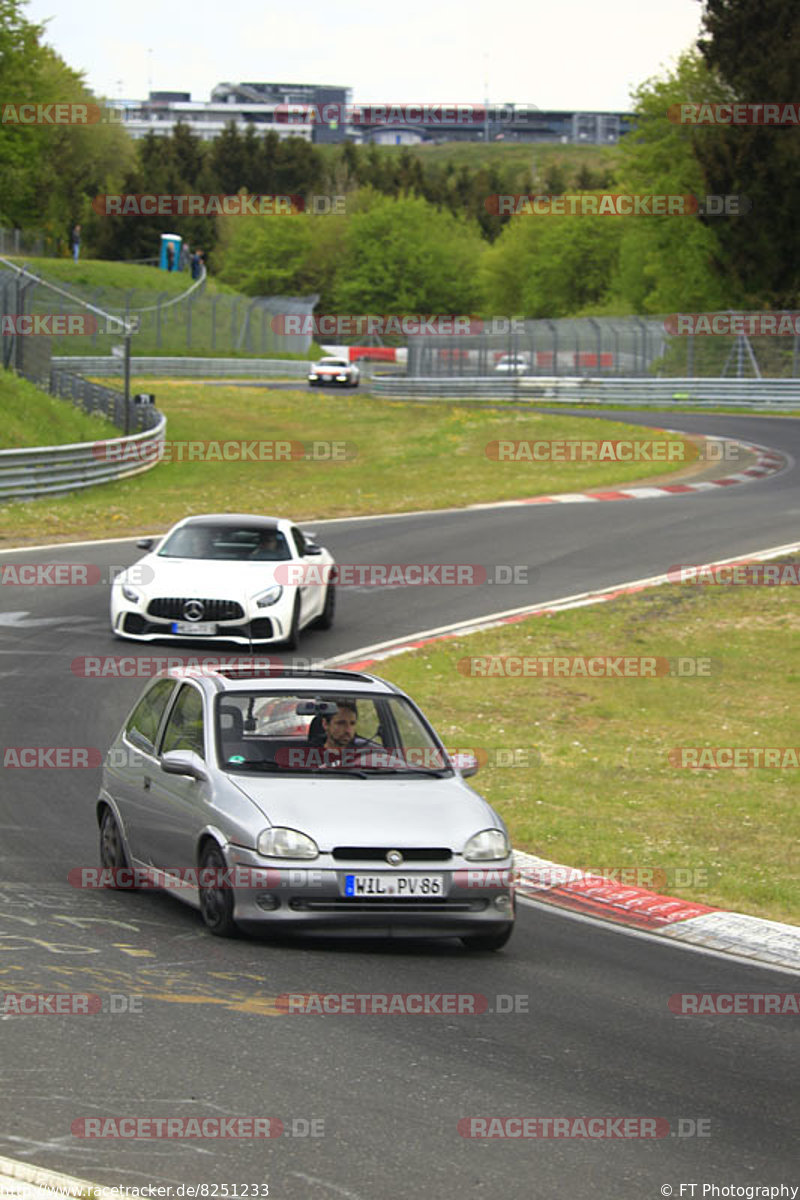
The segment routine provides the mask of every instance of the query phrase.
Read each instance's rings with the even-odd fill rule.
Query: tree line
[[[334,149],[229,126],[215,142],[204,143],[186,126],[135,143],[114,123],[82,127],[0,125],[0,224],[39,229],[65,240],[72,222],[83,223],[85,251],[103,259],[141,259],[154,256],[161,232],[176,232],[203,250],[220,280],[248,294],[320,294],[320,312],[465,312],[543,317],[607,313],[646,313],[730,308],[792,308],[796,303],[795,263],[800,217],[791,187],[800,158],[800,128],[681,124],[667,115],[686,102],[791,100],[800,54],[800,8],[785,0],[703,0],[703,36],[668,75],[644,82],[633,96],[638,125],[620,141],[618,160],[611,171],[579,169],[570,177],[557,162],[535,180],[530,166],[511,162],[473,167],[422,161],[414,152],[345,143]],[[345,213],[272,217],[98,216],[91,200],[101,193],[233,194],[243,191],[253,194],[344,194]],[[746,211],[725,215],[508,215],[486,203],[493,194],[599,192],[746,196]],[[0,95],[20,100],[93,99],[84,83],[42,40],[42,29],[22,17],[21,0],[0,0]]]

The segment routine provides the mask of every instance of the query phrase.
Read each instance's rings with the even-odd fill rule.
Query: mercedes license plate
[[[214,636],[217,632],[217,624],[213,622],[206,622],[174,621],[171,627],[173,634],[204,636]]]

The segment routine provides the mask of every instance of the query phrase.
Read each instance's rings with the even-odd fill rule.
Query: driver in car
[[[336,712],[329,717],[323,716],[322,724],[325,735],[325,741],[321,748],[324,766],[346,765],[359,759],[360,754],[370,747],[375,747],[380,744],[356,734],[358,718],[356,701],[345,698],[336,700]]]

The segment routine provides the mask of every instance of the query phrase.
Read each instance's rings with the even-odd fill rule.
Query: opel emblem
[[[202,601],[195,599],[190,599],[185,602],[183,606],[182,611],[184,618],[189,621],[199,621],[203,618],[205,611]]]
[[[392,849],[388,851],[385,857],[388,863],[393,866],[398,866],[403,863],[404,859],[402,854],[400,851]]]

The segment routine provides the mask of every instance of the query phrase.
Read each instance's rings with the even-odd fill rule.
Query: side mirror
[[[479,765],[477,757],[473,754],[468,752],[457,752],[449,756],[453,766],[463,778],[473,777],[477,772]]]
[[[151,550],[154,544],[155,539],[151,538],[143,538],[136,541],[137,548],[144,550]]]
[[[322,548],[315,543],[306,541],[305,546],[305,554],[313,556],[322,555]]]
[[[199,781],[207,780],[208,776],[203,761],[196,752],[187,750],[174,750],[163,754],[160,759],[160,766],[164,773],[181,776],[187,776]]]

